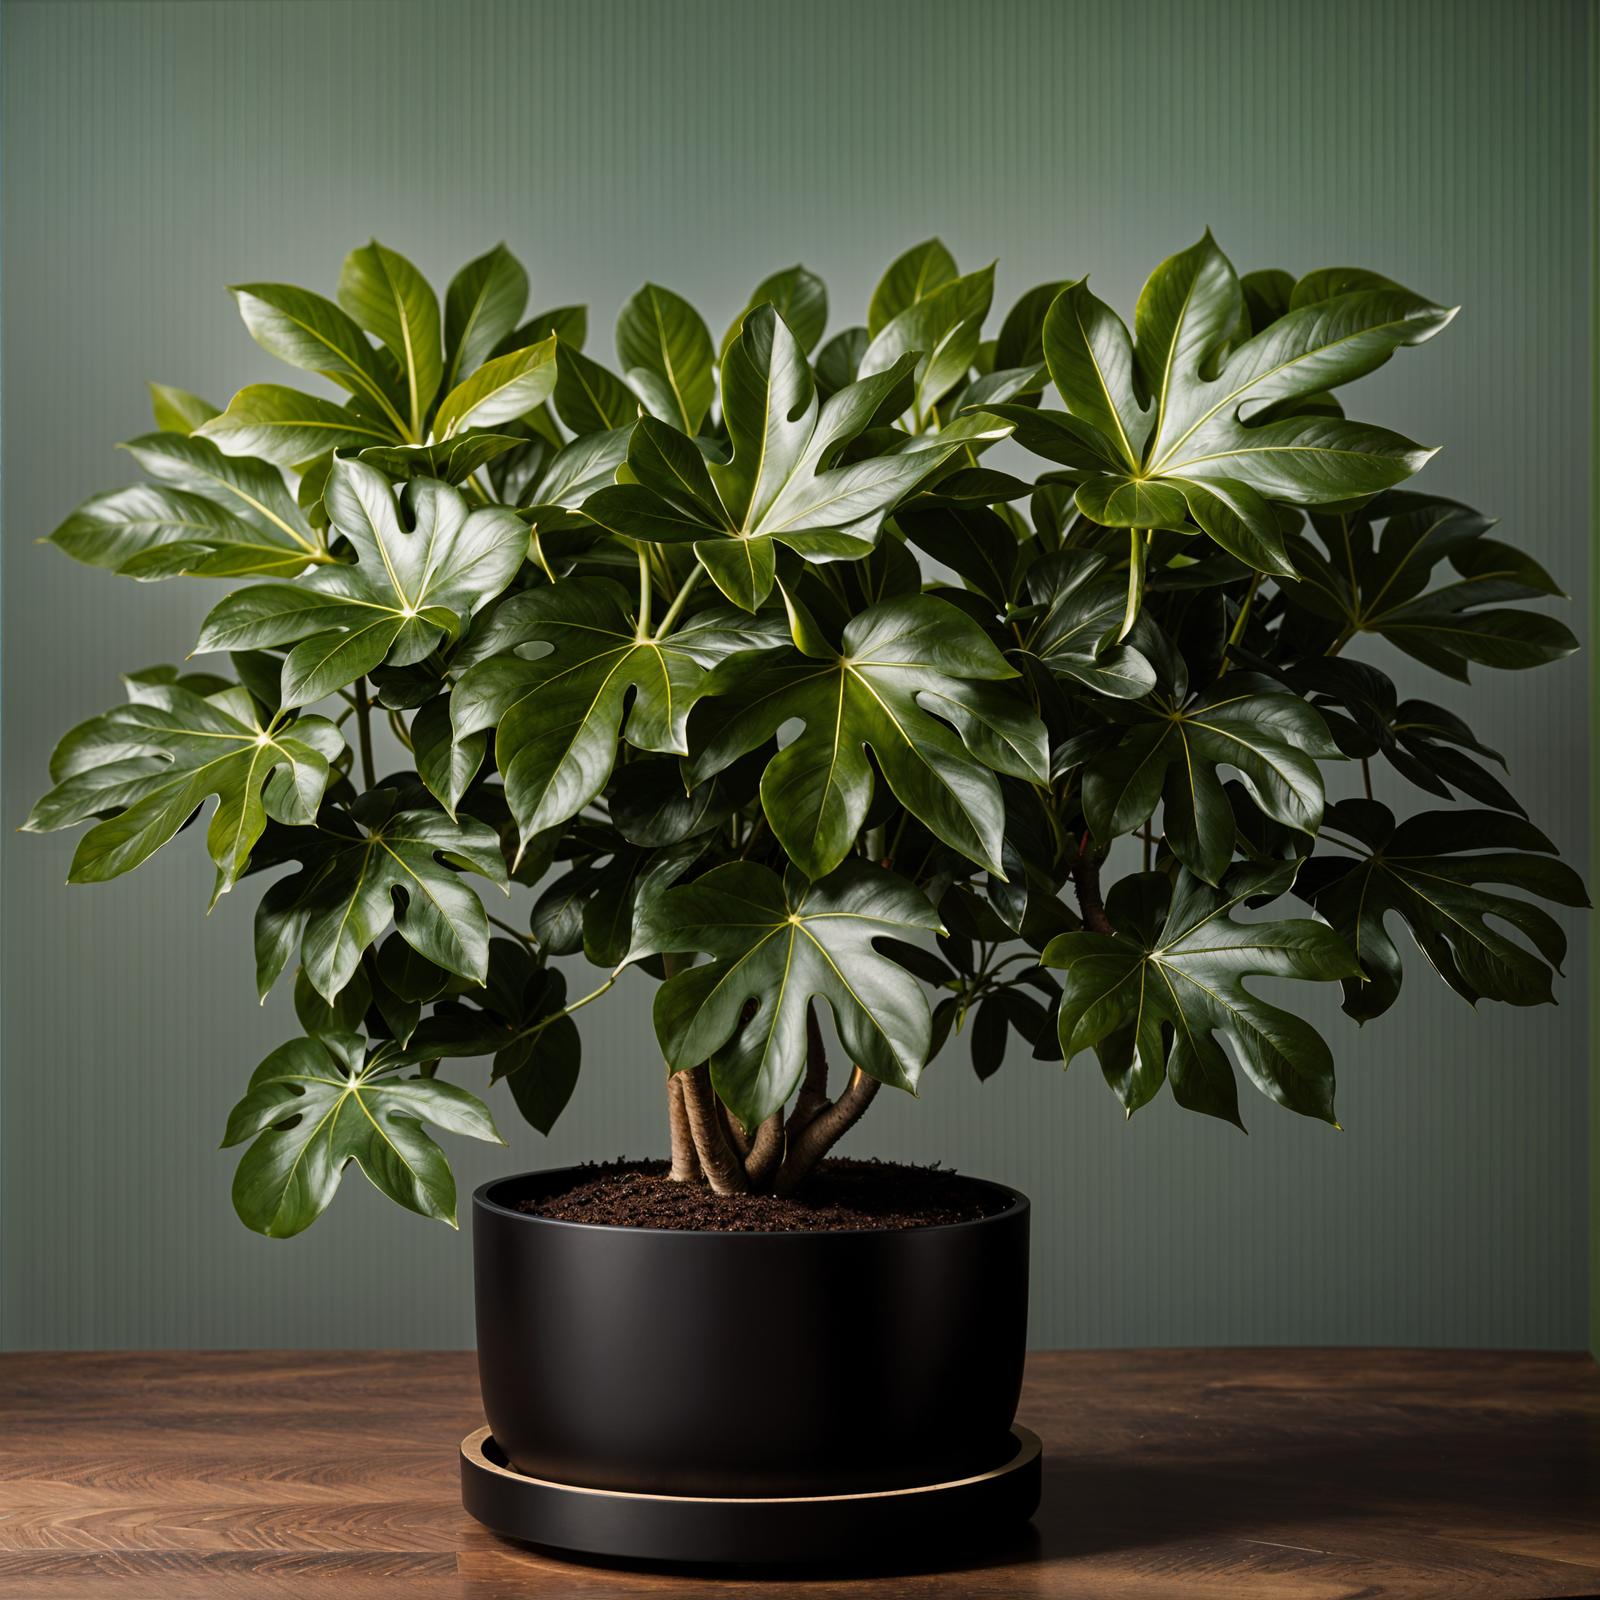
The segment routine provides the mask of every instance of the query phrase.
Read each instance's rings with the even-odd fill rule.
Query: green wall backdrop
[[[211,870],[189,834],[138,873],[101,889],[63,887],[73,836],[11,833],[43,786],[53,738],[119,698],[118,671],[181,658],[218,586],[182,582],[138,588],[35,545],[83,496],[139,476],[110,446],[147,428],[146,377],[226,398],[280,371],[246,336],[223,285],[268,278],[331,292],[344,251],[376,234],[439,281],[502,236],[529,268],[540,304],[590,301],[602,357],[617,305],[648,276],[691,296],[720,330],[761,275],[799,259],[828,279],[836,328],[858,320],[879,269],[904,246],[937,231],[967,268],[1000,256],[998,305],[1040,280],[1092,272],[1098,292],[1128,312],[1146,271],[1211,226],[1239,269],[1364,264],[1464,309],[1452,329],[1361,385],[1360,414],[1443,448],[1427,481],[1492,512],[1581,598],[1588,582],[1589,7],[1574,0],[1130,0],[1111,6],[1080,0],[820,0],[784,6],[739,0],[455,0],[454,4],[160,3],[4,4],[4,1036],[0,1107],[1,1343],[10,1347],[470,1345],[468,1238],[391,1208],[353,1175],[330,1214],[300,1241],[274,1244],[243,1231],[228,1205],[233,1156],[215,1150],[226,1112],[256,1061],[295,1028],[285,993],[256,1008],[249,951],[253,890],[204,915]],[[1413,964],[1399,1006],[1362,1032],[1311,996],[1340,1061],[1343,1136],[1252,1097],[1249,1138],[1161,1100],[1127,1124],[1090,1062],[1068,1072],[1018,1059],[981,1087],[954,1049],[929,1073],[922,1101],[886,1095],[847,1147],[1009,1179],[1035,1197],[1034,1342],[1044,1345],[1331,1342],[1577,1347],[1587,1341],[1587,942],[1575,915],[1559,1009],[1471,1011]],[[1510,760],[1515,789],[1578,870],[1587,870],[1589,671],[1583,659],[1462,690],[1395,659],[1399,683],[1462,712]],[[510,1150],[454,1146],[463,1191],[497,1171],[664,1149],[646,979],[634,976],[620,1004],[589,1014],[585,1077],[551,1140],[508,1118]]]

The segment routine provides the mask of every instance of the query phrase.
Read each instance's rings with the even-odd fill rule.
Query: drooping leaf
[[[1317,760],[1337,758],[1338,752],[1317,712],[1299,697],[1280,692],[1270,680],[1246,673],[1231,673],[1190,703],[1185,678],[1153,699],[1116,749],[1094,757],[1084,766],[1083,793],[1084,814],[1096,838],[1105,842],[1140,825],[1161,801],[1167,844],[1191,872],[1208,883],[1219,883],[1233,856],[1235,824],[1217,766],[1236,769],[1255,804],[1270,817],[1298,831],[1314,835],[1322,817],[1324,787]]]
[[[332,1201],[347,1163],[353,1160],[381,1193],[414,1212],[456,1225],[456,1187],[444,1154],[422,1129],[423,1123],[487,1142],[502,1143],[489,1111],[474,1095],[437,1079],[403,1079],[364,1068],[364,1042],[356,1034],[334,1032],[292,1041],[271,1053],[253,1073],[245,1098],[232,1109],[223,1141],[224,1149],[254,1139],[241,1160],[232,1186],[235,1209],[247,1227],[270,1237],[290,1237],[310,1226]]]
[[[1512,546],[1483,537],[1494,523],[1469,507],[1434,495],[1394,490],[1356,511],[1312,515],[1312,525],[1329,554],[1325,559],[1308,540],[1293,537],[1288,544],[1299,581],[1286,586],[1294,599],[1313,613],[1338,622],[1346,634],[1375,633],[1434,670],[1465,683],[1470,662],[1506,670],[1522,670],[1573,654],[1579,642],[1563,624],[1548,616],[1506,607],[1505,601],[1561,597],[1561,589],[1536,561]],[[1429,589],[1433,571],[1445,559],[1458,575],[1451,582]]]
[[[433,480],[418,480],[406,488],[416,525],[407,530],[385,477],[362,462],[339,460],[330,473],[325,498],[334,527],[355,546],[356,565],[324,567],[297,585],[262,584],[229,595],[207,617],[196,650],[250,649],[296,642],[284,665],[283,705],[308,704],[350,683],[383,662],[401,667],[421,660],[511,580],[526,553],[527,530],[511,511],[492,507],[470,512],[460,493]]]
[[[1338,846],[1361,852],[1355,857],[1319,854],[1306,864],[1294,890],[1343,935],[1359,958],[1361,973],[1346,980],[1343,1010],[1362,1023],[1385,1012],[1397,998],[1403,976],[1401,958],[1384,924],[1387,916],[1398,914],[1437,973],[1472,1005],[1484,998],[1521,1006],[1552,1002],[1551,967],[1559,969],[1566,952],[1566,935],[1550,915],[1525,901],[1477,887],[1484,883],[1500,884],[1568,906],[1589,905],[1582,881],[1569,867],[1547,858],[1556,848],[1538,829],[1518,818],[1487,811],[1425,812],[1396,827],[1392,812],[1376,801],[1350,800],[1329,806],[1323,827],[1343,836]],[[1508,924],[1535,946],[1532,952],[1487,920]]]
[[[1044,965],[1065,969],[1059,1019],[1059,1038],[1067,1063],[1086,1048],[1110,1045],[1112,1082],[1130,1112],[1156,1091],[1162,1066],[1180,1104],[1240,1124],[1233,1070],[1215,1035],[1226,1038],[1240,1067],[1261,1092],[1289,1109],[1335,1124],[1332,1052],[1310,1024],[1252,995],[1243,981],[1253,975],[1323,981],[1352,977],[1358,971],[1350,950],[1330,927],[1308,920],[1240,923],[1229,912],[1254,894],[1281,892],[1292,879],[1293,867],[1239,869],[1220,890],[1184,871],[1179,874],[1169,911],[1157,901],[1159,931],[1144,935],[1131,925],[1113,935],[1069,933],[1052,940],[1041,958]]]
[[[1027,572],[1028,593],[1034,604],[1045,609],[1028,630],[1022,647],[1052,673],[1116,699],[1138,700],[1155,688],[1155,672],[1146,659],[1131,645],[1112,643],[1123,615],[1126,582],[1121,576],[1107,575],[1105,556],[1086,550],[1064,550],[1040,560]]]
[[[873,949],[873,938],[938,930],[938,919],[923,896],[902,877],[854,860],[815,884],[793,871],[784,879],[756,863],[740,862],[717,868],[687,886],[666,890],[641,907],[630,962],[654,953],[705,952],[713,961],[681,972],[661,986],[655,1004],[656,1033],[672,1069],[690,1068],[709,1058],[715,1091],[746,1127],[755,1127],[789,1098],[806,1066],[806,1010],[813,996],[827,1001],[849,1060],[885,1084],[913,1090],[928,1052],[930,1018],[920,987],[901,965]],[[753,1016],[744,1016],[750,1000],[757,1002]]]
[[[1048,762],[1045,729],[1025,703],[993,681],[1017,675],[978,626],[944,601],[921,595],[895,597],[862,611],[844,628],[842,652],[816,660],[785,652],[756,667],[737,662],[716,672],[691,728],[690,777],[698,783],[772,737],[792,717],[805,722],[805,731],[768,763],[762,781],[762,800],[769,824],[795,864],[816,879],[842,862],[863,825],[875,786],[867,748],[896,798],[939,838],[991,871],[1000,872],[1001,807],[995,771],[1044,782]]]
[[[262,727],[250,695],[236,688],[204,698],[175,683],[142,686],[138,699],[79,726],[67,735],[52,767],[58,785],[36,805],[24,826],[28,831],[48,831],[101,816],[77,844],[68,881],[101,883],[131,870],[168,842],[211,795],[219,799],[207,833],[207,849],[218,868],[217,895],[229,890],[243,871],[269,817],[294,826],[313,822],[329,775],[329,763],[346,748],[338,730],[324,718],[306,717],[284,726]]]

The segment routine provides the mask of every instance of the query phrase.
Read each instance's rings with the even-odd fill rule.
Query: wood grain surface
[[[1345,1349],[1219,1349],[1035,1353],[1018,1418],[1045,1439],[1045,1499],[1032,1524],[994,1545],[852,1570],[647,1568],[580,1562],[496,1539],[460,1509],[457,1444],[480,1423],[474,1356],[455,1352],[36,1353],[0,1355],[0,1594],[7,1600],[323,1597],[341,1600],[493,1600],[723,1592],[888,1597],[1291,1597],[1320,1600],[1384,1597],[1549,1597],[1600,1594],[1600,1369],[1584,1354]]]

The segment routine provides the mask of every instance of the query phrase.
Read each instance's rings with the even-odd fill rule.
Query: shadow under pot
[[[569,1486],[637,1493],[751,1498],[850,1494],[928,1485],[992,1470],[1014,1455],[1013,1423],[1023,1374],[1028,1288],[1029,1201],[1015,1190],[987,1183],[995,1210],[980,1219],[913,1229],[775,1233],[678,1231],[595,1225],[538,1217],[516,1209],[520,1202],[560,1192],[585,1176],[581,1168],[506,1177],[478,1188],[473,1197],[477,1337],[484,1410],[494,1441],[517,1472]]]

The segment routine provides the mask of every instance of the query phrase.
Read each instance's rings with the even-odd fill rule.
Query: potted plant
[[[877,1518],[907,1487],[1000,1483],[1011,1460],[1026,1302],[1026,1201],[997,1185],[934,1188],[964,1214],[930,1227],[814,1227],[827,1154],[885,1084],[906,1092],[958,1032],[981,1079],[999,1069],[1012,1034],[1040,1061],[1093,1054],[1128,1115],[1159,1094],[1241,1126],[1236,1073],[1286,1108],[1335,1124],[1333,1054],[1310,1024],[1249,992],[1252,975],[1338,983],[1357,1023],[1382,1015],[1401,987],[1398,926],[1468,1002],[1546,1003],[1565,938],[1533,897],[1579,907],[1585,889],[1485,762],[1503,763],[1462,721],[1349,654],[1369,634],[1447,677],[1541,665],[1577,648],[1561,623],[1509,603],[1560,594],[1551,577],[1464,504],[1401,487],[1433,452],[1346,416],[1334,391],[1443,329],[1454,313],[1370,271],[1236,272],[1209,235],[1155,269],[1128,328],[1080,279],[1030,289],[986,340],[994,268],[964,274],[936,240],[893,262],[859,325],[828,338],[825,286],[801,266],[762,281],[719,342],[685,299],[646,284],[616,320],[617,373],[586,355],[584,307],[526,315],[527,275],[502,246],[468,264],[439,301],[412,264],[376,242],[348,256],[335,301],[275,283],[231,291],[263,347],[348,392],[344,403],[275,384],[248,386],[225,409],[154,385],[157,430],[125,446],[153,481],[91,498],[50,536],[69,556],[137,578],[244,579],[212,608],[193,650],[226,675],[161,666],[127,675],[128,702],[66,734],[29,829],[87,822],[70,880],[100,881],[133,869],[217,799],[206,833],[219,895],[274,870],[255,915],[259,994],[291,970],[302,1033],[257,1066],[223,1141],[244,1145],[233,1200],[247,1227],[288,1237],[322,1213],[350,1160],[398,1204],[455,1224],[454,1180],[424,1126],[496,1140],[490,1109],[439,1069],[486,1056],[522,1118],[548,1133],[579,1077],[578,1013],[635,970],[654,980],[671,1155],[660,1171],[528,1173],[476,1196],[480,1353],[500,1476],[622,1507],[609,1532],[534,1519],[509,1530],[633,1554],[763,1552],[790,1532],[678,1534],[694,1506],[825,1504]],[[731,1402],[754,1340],[791,1395],[769,1426]],[[1046,464],[1031,481],[981,460],[1004,439]],[[535,892],[526,928],[484,907],[516,884]],[[582,953],[600,975],[579,998],[552,959]],[[542,1215],[587,1182],[598,1222]],[[1327,799],[1331,763],[1360,769],[1358,798]],[[1373,794],[1380,757],[1390,800],[1423,791],[1403,820]],[[844,1072],[829,1082],[828,1025]]]

